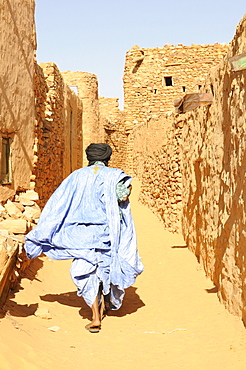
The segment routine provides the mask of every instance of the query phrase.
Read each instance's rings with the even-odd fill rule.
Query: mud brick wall
[[[97,76],[91,73],[83,72],[78,72],[64,71],[62,75],[66,84],[74,89],[77,93],[78,97],[82,100],[83,108],[83,150],[85,150],[88,145],[93,142],[96,143],[103,142],[104,134],[103,128],[100,124],[99,110],[98,83]],[[83,156],[83,166],[87,166],[87,160],[85,154]]]
[[[110,167],[115,167],[124,170],[127,168],[125,155],[127,148],[127,135],[125,131],[124,124],[124,113],[119,109],[119,105],[118,98],[109,98],[99,97],[99,106],[101,126],[103,127],[104,131],[104,137],[103,141],[111,146],[113,152],[109,164]]]
[[[11,177],[9,182],[4,184],[0,184],[0,200],[6,201],[9,197],[13,196],[18,189],[28,189],[32,167],[35,114],[33,83],[34,65],[34,54],[36,47],[36,38],[34,24],[34,0],[28,0],[24,1],[20,0],[10,1],[1,1],[0,10],[1,15],[0,30],[0,88],[1,92],[0,97],[0,153],[2,153],[2,142],[3,138],[7,138],[10,142],[11,154]],[[0,160],[0,168],[2,164]]]
[[[135,46],[127,52],[126,57],[124,75],[124,101],[125,127],[129,134],[127,158],[131,171],[132,167],[132,159],[131,155],[133,148],[134,140],[131,134],[134,127],[147,122],[151,119],[156,119],[159,113],[174,111],[173,103],[175,99],[181,99],[186,93],[199,92],[204,84],[205,78],[211,67],[216,65],[223,57],[227,50],[227,46],[219,44],[211,45],[197,45],[185,46],[181,44],[177,46],[171,45],[166,45],[162,48],[158,48],[148,49]]]
[[[183,198],[184,207],[183,220],[183,233],[188,246],[202,263],[207,274],[214,282],[218,289],[218,294],[221,300],[232,313],[242,317],[246,325],[246,269],[245,265],[246,257],[246,172],[246,127],[245,123],[246,111],[246,70],[232,72],[228,58],[246,52],[246,15],[237,27],[235,36],[229,46],[228,54],[217,68],[212,69],[206,82],[204,91],[211,92],[211,86],[214,93],[214,100],[211,108],[200,108],[189,114],[185,115],[183,134]]]
[[[140,125],[133,130],[134,139],[133,164],[134,174],[141,182],[140,202],[148,207],[163,221],[165,228],[172,232],[181,232],[182,191],[181,162],[181,141],[183,122],[176,121],[176,114],[161,114],[157,120],[150,120],[148,123]]]

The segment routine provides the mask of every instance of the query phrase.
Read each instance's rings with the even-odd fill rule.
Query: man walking
[[[107,167],[112,153],[111,147],[106,144],[90,144],[86,150],[88,166],[75,171],[66,178],[52,195],[43,210],[38,224],[26,237],[25,248],[28,258],[34,258],[43,253],[54,259],[73,259],[71,270],[71,277],[78,289],[77,294],[83,297],[85,301],[92,309],[92,322],[85,327],[91,332],[98,332],[101,328],[101,318],[99,307],[104,299],[109,309],[119,309],[122,303],[125,289],[133,284],[137,276],[144,270],[137,250],[135,230],[131,214],[129,199],[131,188],[131,177],[127,175],[120,169]]]

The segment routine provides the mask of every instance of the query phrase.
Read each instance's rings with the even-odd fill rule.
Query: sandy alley
[[[134,286],[127,289],[123,305],[119,311],[112,312],[103,320],[101,332],[94,335],[83,329],[90,319],[90,310],[76,294],[76,289],[70,278],[69,272],[71,261],[53,261],[46,257],[37,258],[33,263],[27,276],[23,278],[17,291],[11,294],[0,317],[0,370],[59,369],[168,369],[207,370],[246,369],[246,330],[239,319],[229,314],[219,302],[212,283],[206,277],[196,259],[186,247],[181,235],[174,235],[164,230],[161,222],[146,208],[137,202],[139,184],[135,181],[131,202],[138,238],[139,250],[146,270],[138,278]],[[42,318],[36,315],[38,311],[49,313],[50,318]]]

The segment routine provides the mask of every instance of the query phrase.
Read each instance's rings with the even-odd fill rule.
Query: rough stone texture
[[[0,227],[1,265],[5,260],[0,279],[0,302],[7,298],[8,290],[18,279],[20,274],[30,263],[22,250],[23,236],[35,226],[40,214],[40,209],[37,203],[43,206],[62,180],[74,170],[82,166],[82,103],[80,98],[65,84],[61,74],[54,63],[45,64],[38,66],[35,60],[34,53],[36,46],[34,16],[34,0],[29,0],[6,1],[1,4],[0,9],[1,15],[0,34],[0,92],[0,153],[3,158],[2,138],[10,138],[10,158],[12,173],[8,183],[0,185]],[[10,248],[12,243],[13,249],[6,260],[6,251],[2,248]],[[2,173],[2,162],[0,168]]]
[[[36,65],[35,72],[36,123],[34,151],[35,154],[33,162],[34,168],[32,180],[33,186],[39,195],[39,203],[42,207],[57,187],[58,187],[62,180],[74,170],[82,167],[82,107],[80,99],[76,96],[74,92],[65,85],[62,75],[54,63],[48,63],[46,64]]]
[[[210,108],[200,108],[189,114],[187,113],[184,118],[183,145],[183,201],[184,205],[183,224],[183,233],[188,246],[196,255],[203,265],[207,275],[211,277],[218,289],[218,295],[232,313],[241,316],[246,324],[246,297],[245,293],[246,271],[245,266],[246,254],[245,244],[246,240],[246,185],[245,181],[246,139],[246,90],[245,86],[246,76],[246,71],[232,72],[228,58],[245,52],[246,46],[246,15],[237,27],[235,36],[230,44],[228,53],[220,65],[212,70],[206,82],[204,92],[214,91],[214,102]]]
[[[100,124],[99,111],[98,84],[97,76],[91,73],[82,72],[78,72],[64,71],[62,75],[66,84],[71,87],[77,90],[78,97],[82,100],[83,108],[83,150],[85,150],[88,145],[93,142],[96,143],[103,142],[104,133],[103,128]],[[87,160],[85,155],[83,155],[83,166],[87,166]]]
[[[133,172],[132,154],[134,147],[134,138],[132,134],[133,128],[139,125],[145,124],[151,120],[157,119],[159,114],[170,111],[174,111],[174,100],[181,98],[188,93],[199,92],[203,85],[206,75],[211,67],[216,65],[220,61],[227,51],[227,46],[219,44],[211,45],[199,45],[185,46],[180,44],[179,46],[167,45],[162,48],[146,49],[135,46],[127,52],[126,57],[124,76],[124,103],[125,125],[128,135],[127,153],[126,158],[130,172]]]
[[[116,167],[125,170],[126,168],[125,154],[127,150],[127,135],[125,131],[124,124],[124,113],[119,109],[119,105],[118,98],[109,98],[99,97],[100,124],[104,131],[104,137],[103,141],[111,146],[113,151],[110,162],[109,163],[110,167]]]
[[[0,185],[0,199],[5,200],[15,194],[16,189],[21,188],[28,188],[32,168],[33,146],[35,116],[34,105],[33,77],[34,67],[34,51],[36,48],[36,44],[34,24],[34,0],[27,0],[23,2],[22,0],[10,1],[1,1],[0,46],[0,124],[1,128],[0,139],[0,151],[2,151],[2,137],[8,137],[11,139],[12,173],[12,180],[10,184]]]
[[[22,248],[25,233],[35,227],[43,205],[59,184],[70,172],[82,166],[82,150],[91,142],[107,142],[113,147],[114,153],[111,164],[139,177],[143,185],[140,200],[147,205],[163,220],[165,227],[172,231],[178,231],[180,226],[180,215],[183,199],[183,216],[182,229],[187,244],[204,266],[207,275],[211,277],[218,289],[218,295],[232,313],[241,316],[246,324],[245,270],[246,202],[245,173],[246,145],[246,93],[245,89],[246,71],[232,72],[228,58],[246,52],[246,15],[240,23],[230,46],[218,45],[167,46],[154,49],[140,49],[136,46],[127,52],[124,78],[125,104],[124,112],[119,111],[117,99],[98,98],[98,83],[95,75],[82,72],[60,72],[54,63],[38,66],[34,61],[34,51],[36,47],[34,25],[34,0],[12,2],[8,0],[1,4],[0,76],[0,107],[1,137],[11,137],[13,183],[0,186],[0,295],[0,300],[5,299],[9,288],[14,286],[29,263]],[[185,115],[174,115],[173,100],[194,92],[208,92],[214,95],[213,106],[197,109]],[[65,84],[78,88],[78,96]],[[83,163],[87,164],[85,157]]]
[[[0,210],[0,307],[6,299],[9,289],[14,288],[26,269],[29,267],[31,261],[28,260],[23,248],[24,240],[24,235],[36,226],[41,210],[36,202],[32,201],[32,206],[23,206],[21,202],[26,193],[15,194],[15,201],[10,203],[9,199]],[[34,198],[34,194],[29,193],[25,196]]]
[[[140,201],[151,209],[163,222],[165,226],[169,231],[174,232],[181,231],[182,194],[181,155],[181,143],[182,127],[183,123],[175,120],[175,114],[161,114],[157,120],[150,120],[148,123],[140,125],[133,130],[134,143],[133,162],[134,173],[141,182],[141,186]]]

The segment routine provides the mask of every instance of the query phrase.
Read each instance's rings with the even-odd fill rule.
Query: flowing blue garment
[[[37,226],[26,235],[25,248],[28,258],[34,258],[43,253],[53,259],[73,259],[71,270],[71,277],[78,289],[78,295],[83,297],[90,308],[97,297],[101,284],[103,295],[109,295],[112,309],[117,309],[121,306],[124,295],[124,290],[135,282],[136,277],[144,270],[137,250],[135,229],[128,200],[119,203],[116,194],[116,185],[122,180],[128,187],[131,182],[131,177],[126,175],[122,170],[96,164],[75,171],[64,180],[48,201],[42,212]]]

